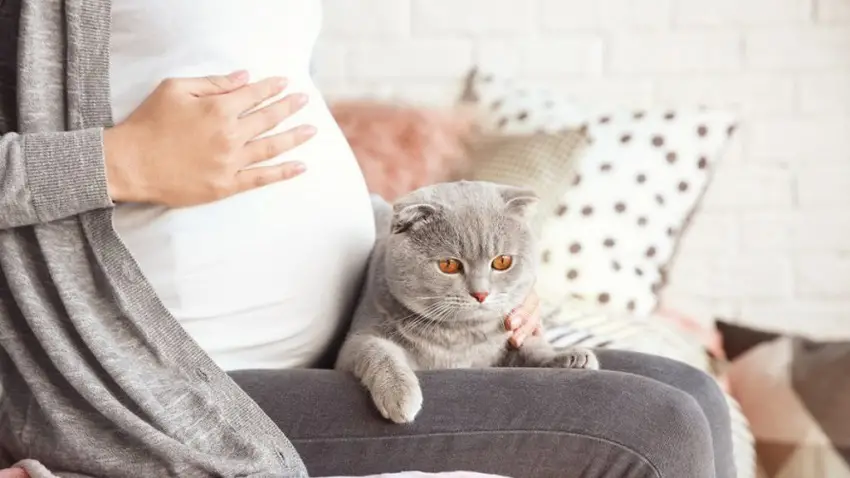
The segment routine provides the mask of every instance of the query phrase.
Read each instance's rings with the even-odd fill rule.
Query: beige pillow
[[[561,197],[576,177],[574,165],[587,148],[588,141],[585,129],[574,129],[552,134],[542,133],[527,135],[513,135],[484,137],[471,146],[469,180],[485,181],[532,189],[540,196],[538,225],[542,223],[542,218],[550,216],[550,212],[555,210]]]

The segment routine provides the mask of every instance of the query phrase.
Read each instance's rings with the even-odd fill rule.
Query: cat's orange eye
[[[458,260],[454,259],[444,259],[439,261],[439,268],[441,272],[448,274],[454,274],[459,273],[462,269],[462,265]]]
[[[491,266],[494,270],[500,271],[504,271],[508,269],[512,266],[513,261],[512,256],[506,255],[501,255],[496,258],[492,261]]]

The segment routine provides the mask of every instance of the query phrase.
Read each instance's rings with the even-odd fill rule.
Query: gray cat
[[[460,181],[422,188],[398,200],[391,209],[384,203],[385,210],[376,212],[378,239],[371,258],[363,298],[355,313],[350,333],[341,350],[335,368],[353,373],[369,391],[376,406],[384,417],[397,423],[412,422],[421,409],[423,398],[415,370],[498,367],[545,367],[599,369],[598,361],[593,351],[577,348],[558,353],[541,335],[528,337],[519,349],[509,348],[507,340],[511,334],[504,327],[504,318],[528,296],[535,282],[537,254],[530,222],[538,198],[532,191],[489,183]]]

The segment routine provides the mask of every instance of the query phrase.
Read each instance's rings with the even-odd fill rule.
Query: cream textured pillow
[[[585,151],[588,144],[585,128],[579,130],[567,130],[558,134],[502,135],[485,137],[475,142],[470,149],[470,168],[469,179],[492,182],[533,189],[540,198],[539,211],[552,211],[568,187],[574,180],[576,173],[575,164]],[[538,221],[538,230],[541,225],[543,221]],[[546,215],[538,215],[539,220]]]
[[[544,298],[555,300],[570,294],[596,301],[603,309],[648,314],[656,307],[658,294],[682,232],[709,182],[711,169],[734,130],[734,118],[725,112],[697,110],[619,111],[582,117],[578,109],[554,94],[537,92],[491,75],[474,73],[470,78],[464,99],[477,107],[483,132],[518,135],[541,131],[558,131],[585,123],[591,145],[575,165],[576,174],[571,185],[552,209],[545,211],[541,237],[542,254],[538,290]]]

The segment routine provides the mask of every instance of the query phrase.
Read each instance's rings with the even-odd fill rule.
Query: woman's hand
[[[206,203],[244,191],[294,177],[304,171],[304,164],[290,162],[275,166],[245,169],[253,164],[270,159],[299,145],[314,135],[315,129],[310,126],[301,126],[288,131],[259,139],[256,137],[271,130],[306,104],[307,96],[300,94],[290,95],[254,111],[259,105],[281,93],[286,86],[283,78],[272,78],[249,84],[247,72],[237,72],[227,76],[165,80],[127,119],[104,133],[104,143],[108,188],[114,201],[153,203],[176,207]]]
[[[532,291],[527,297],[522,305],[512,311],[506,319],[505,323],[506,329],[512,332],[509,343],[518,349],[529,335],[537,335],[541,332],[540,311],[540,302],[536,292]]]

